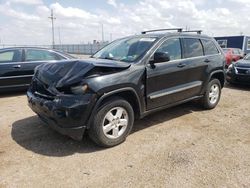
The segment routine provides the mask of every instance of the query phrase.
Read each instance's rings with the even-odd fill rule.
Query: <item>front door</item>
[[[16,49],[12,50],[8,50],[2,51],[0,53],[0,89],[3,89],[22,85],[22,79],[19,79],[23,76],[20,76],[22,65],[22,50]]]

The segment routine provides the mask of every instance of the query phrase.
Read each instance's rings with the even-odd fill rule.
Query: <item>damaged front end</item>
[[[88,119],[90,116],[93,108],[98,98],[97,93],[88,84],[88,79],[89,79],[103,75],[110,74],[129,67],[129,65],[124,64],[120,65],[109,63],[91,62],[94,60],[84,61],[78,61],[66,61],[54,63],[43,64],[37,68],[29,89],[27,93],[28,101],[30,108],[48,125],[62,134],[69,136],[77,140],[81,140],[84,132],[87,126]]]

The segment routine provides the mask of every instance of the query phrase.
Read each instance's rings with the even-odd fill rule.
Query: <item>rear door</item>
[[[201,40],[201,39],[193,37],[183,37],[182,40],[184,52],[184,61],[188,68],[187,74],[186,81],[190,83],[197,83],[198,86],[192,88],[185,94],[185,98],[191,98],[189,97],[200,95],[201,93],[203,83],[207,81],[208,75],[209,73],[207,72],[208,68],[212,63],[212,57],[205,55],[204,48],[204,46]]]
[[[208,79],[210,72],[217,68],[221,66],[225,66],[220,62],[225,61],[224,57],[225,56],[221,54],[221,52],[216,45],[216,41],[215,40],[207,39],[201,39],[204,48],[204,52],[206,57],[205,62],[207,65],[208,66],[206,70],[207,70],[205,74],[203,80],[204,80]]]
[[[22,85],[23,84],[21,79],[19,79],[23,77],[21,76],[20,75],[21,71],[22,59],[22,50],[20,49],[15,49],[11,50],[5,50],[0,52],[0,89],[3,89]]]

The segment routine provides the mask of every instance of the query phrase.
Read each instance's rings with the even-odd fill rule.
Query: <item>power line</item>
[[[55,46],[54,33],[54,21],[56,18],[55,16],[54,18],[53,9],[51,9],[51,16],[47,18],[51,19],[52,27],[52,46],[53,50]]]

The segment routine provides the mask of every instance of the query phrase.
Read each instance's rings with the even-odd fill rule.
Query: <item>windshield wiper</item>
[[[104,59],[111,60],[115,60],[116,62],[117,59],[110,57],[99,57],[99,59]]]

